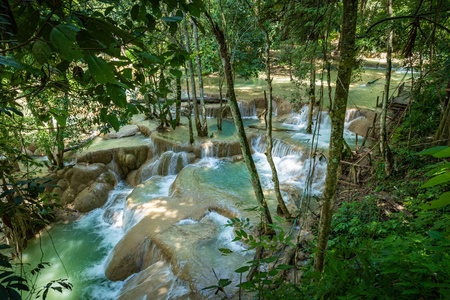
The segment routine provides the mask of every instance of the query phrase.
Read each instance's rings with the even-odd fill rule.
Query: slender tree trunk
[[[310,85],[309,98],[309,106],[308,119],[306,131],[307,135],[312,133],[312,123],[314,111],[314,105],[316,100],[315,91],[315,87],[316,75],[314,53],[311,59],[310,65],[311,69]]]
[[[266,112],[267,112],[267,137],[266,156],[272,172],[272,181],[274,184],[274,189],[278,204],[279,209],[285,218],[290,218],[290,214],[283,200],[279,186],[279,181],[277,172],[276,167],[273,160],[272,153],[273,148],[272,127],[272,103],[273,99],[272,90],[272,84],[270,61],[270,49],[271,43],[269,35],[263,24],[259,24],[264,34],[266,43],[266,78],[268,90],[268,104]],[[266,92],[265,97],[266,99]]]
[[[390,151],[387,142],[386,117],[387,119],[387,103],[389,99],[389,92],[391,76],[392,60],[392,45],[393,37],[392,22],[390,22],[388,26],[388,30],[387,32],[388,36],[387,43],[387,58],[386,77],[385,82],[384,95],[382,105],[382,109],[380,121],[380,151],[381,151],[384,163],[385,175],[387,177],[391,174],[392,170],[391,156],[389,155]],[[392,0],[387,0],[387,11],[388,17],[392,17]]]
[[[188,61],[188,64],[190,76],[192,91],[192,96],[194,112],[195,125],[197,130],[197,134],[202,137],[202,126],[200,122],[199,115],[199,111],[197,98],[196,94],[195,79],[193,63],[191,57]],[[186,48],[186,50],[190,56],[191,54],[190,42],[187,22],[185,19],[184,25],[184,29]]]
[[[222,68],[220,66],[219,68],[219,108],[219,112],[217,118],[217,123],[218,131],[222,131],[222,125],[223,115],[222,117],[223,111],[223,94],[222,90],[223,84],[222,71],[221,73]]]
[[[235,124],[238,137],[242,149],[244,160],[249,171],[252,184],[256,197],[263,210],[263,222],[265,227],[264,229],[265,233],[273,232],[268,225],[272,223],[272,218],[265,199],[257,170],[253,160],[251,150],[246,135],[240,112],[238,106],[234,89],[234,85],[230,59],[223,31],[219,27],[212,19],[208,12],[204,12],[209,21],[211,28],[219,46],[219,51],[222,61],[227,87],[228,103],[230,107]]]
[[[181,99],[182,95],[181,82],[181,78],[177,78],[176,81],[176,121],[176,126],[179,126],[181,121]]]
[[[189,86],[189,78],[188,71],[186,65],[185,66],[185,70],[186,84],[188,103],[188,110],[187,114],[189,131],[189,141],[191,145],[194,143],[194,138],[192,122],[192,108],[190,99]]]
[[[201,126],[201,133],[198,134],[203,137],[209,136],[208,135],[208,131],[206,113],[206,108],[204,98],[203,80],[202,75],[202,67],[200,54],[200,50],[198,38],[198,32],[197,27],[193,21],[192,23],[194,34],[194,36],[195,46],[197,54],[196,54],[199,83],[200,103],[202,115]]]
[[[343,134],[349,85],[354,63],[355,51],[355,41],[358,5],[358,0],[343,0],[343,24],[340,44],[341,50],[335,96],[331,117],[331,132],[329,153],[329,157],[327,166],[326,177],[321,214],[314,266],[315,271],[322,272],[324,267],[324,259],[329,237],[332,217],[337,186],[339,168],[341,159],[343,143]]]

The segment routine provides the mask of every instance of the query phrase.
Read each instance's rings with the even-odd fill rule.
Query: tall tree
[[[264,35],[265,39],[265,50],[266,80],[268,91],[268,97],[266,113],[267,117],[267,127],[266,134],[267,142],[265,155],[266,156],[272,172],[272,181],[274,185],[274,189],[279,209],[286,218],[290,218],[290,214],[284,202],[280,189],[278,175],[275,164],[273,160],[272,152],[273,148],[272,127],[273,101],[273,92],[272,83],[273,79],[271,76],[271,59],[270,61],[271,40],[265,21],[269,21],[264,19],[262,10],[261,1],[257,1],[254,7],[254,13],[257,20],[256,20]],[[247,0],[248,7],[252,9],[250,4]],[[267,98],[265,93],[265,98]]]
[[[328,242],[336,192],[338,179],[338,172],[342,155],[343,143],[343,134],[348,94],[352,70],[355,60],[355,43],[358,3],[358,0],[343,0],[343,13],[341,42],[340,40],[341,49],[337,79],[335,97],[331,113],[331,121],[332,127],[329,148],[329,154],[323,198],[316,251],[314,262],[314,271],[323,272],[325,254]]]
[[[390,21],[388,25],[387,34],[386,48],[387,54],[386,63],[387,61],[386,69],[384,93],[382,104],[382,109],[380,121],[380,151],[381,151],[384,163],[385,176],[388,177],[392,171],[392,158],[390,152],[389,146],[387,143],[387,131],[386,127],[387,111],[387,105],[389,100],[390,84],[391,79],[392,59],[392,50],[393,36],[392,21]],[[392,0],[387,0],[386,7],[387,16],[390,18],[392,17]]]
[[[197,97],[196,92],[195,80],[195,76],[192,58],[190,56],[188,63],[188,67],[190,76],[191,84],[191,92],[193,104],[194,112],[194,119],[196,129],[199,136],[202,136],[202,126],[199,117],[199,110]],[[185,14],[184,27],[185,45],[188,55],[191,56],[192,53],[190,45],[190,41],[188,27],[188,23]]]
[[[230,107],[243,155],[246,165],[250,175],[251,181],[257,200],[262,208],[264,228],[265,233],[273,231],[267,226],[273,222],[272,221],[271,215],[266,201],[263,192],[259,177],[252,155],[245,131],[237,101],[234,89],[234,84],[232,70],[230,60],[230,56],[228,52],[226,40],[223,32],[219,26],[212,18],[208,12],[204,12],[209,22],[210,26],[219,46],[219,51],[222,61],[227,87],[228,103]]]
[[[208,136],[208,131],[206,113],[206,109],[204,97],[203,80],[202,72],[203,72],[202,68],[202,64],[200,52],[198,32],[195,22],[192,22],[193,30],[194,34],[194,38],[196,53],[197,65],[197,69],[199,81],[200,106],[202,111],[201,112],[202,117],[201,124],[201,131],[198,135],[203,137]]]

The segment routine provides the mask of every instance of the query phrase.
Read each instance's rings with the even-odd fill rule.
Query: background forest
[[[229,108],[237,129],[246,165],[251,176],[261,217],[257,231],[244,219],[232,219],[237,239],[256,251],[255,259],[245,266],[235,265],[242,279],[236,299],[354,299],[445,299],[449,296],[450,198],[450,2],[443,0],[345,0],[341,1],[291,0],[192,0],[133,0],[71,1],[59,0],[17,1],[1,0],[0,5],[0,175],[1,183],[0,208],[2,236],[0,262],[0,299],[46,298],[47,294],[73,288],[67,279],[59,279],[39,288],[26,274],[13,272],[21,266],[21,254],[36,233],[55,220],[55,212],[63,208],[58,197],[45,191],[56,184],[50,175],[37,172],[37,167],[57,172],[69,164],[68,154],[89,146],[94,137],[119,129],[139,113],[158,123],[158,130],[176,129],[184,116],[188,120],[191,145],[196,140],[215,135],[207,130],[205,82],[212,78],[219,91],[220,111],[217,117],[217,127],[221,131],[222,117]],[[309,224],[314,238],[304,241],[283,231],[281,223],[295,228],[307,210],[300,205],[296,211],[289,211],[277,195],[280,216],[271,216],[267,207],[245,135],[234,89],[236,80],[262,77],[266,81],[266,111],[272,112],[273,78],[281,74],[289,78],[296,90],[282,93],[297,110],[308,104],[310,113],[306,132],[315,134],[314,108],[330,112],[332,130],[324,191],[320,199],[321,209]],[[358,99],[347,99],[352,80],[361,74],[374,58],[382,58],[384,76],[372,80],[386,82],[377,107],[364,107],[376,111],[370,141],[352,152],[342,139],[347,105],[358,106]],[[362,181],[342,185],[342,173],[352,174],[340,160],[358,166],[367,157],[371,162],[363,167]],[[400,89],[408,91],[408,104],[397,115],[388,110]],[[223,278],[212,278],[210,287],[218,298],[229,298],[225,289],[232,282]],[[403,67],[412,79],[393,89],[390,84],[391,72]],[[269,163],[272,151],[272,114],[265,113]],[[37,275],[47,267],[45,263],[39,262],[30,275]],[[277,170],[273,167],[276,194]],[[337,77],[332,79],[331,70],[337,71]],[[185,110],[181,102],[190,103]]]

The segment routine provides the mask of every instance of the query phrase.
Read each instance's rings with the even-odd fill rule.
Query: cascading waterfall
[[[141,174],[141,183],[156,175],[166,176],[167,175],[174,175],[178,174],[181,169],[188,165],[189,161],[186,152],[180,152],[166,151],[160,156],[156,158],[153,162],[149,163],[146,167],[142,169]]]
[[[238,101],[238,107],[240,111],[242,119],[243,118],[257,118],[257,116],[256,103],[253,101],[249,102],[245,101]]]
[[[142,183],[133,189],[122,180],[110,194],[108,201],[104,207],[85,214],[80,220],[68,225],[56,225],[51,232],[70,275],[70,280],[75,287],[72,293],[65,292],[62,296],[50,293],[48,299],[116,299],[121,296],[133,299],[132,289],[143,284],[156,291],[163,289],[167,291],[160,299],[188,296],[192,286],[199,291],[204,298],[214,298],[214,290],[200,291],[206,286],[215,284],[215,280],[211,277],[211,268],[214,268],[219,278],[231,278],[235,284],[240,280],[233,271],[245,261],[251,260],[252,253],[246,251],[243,245],[233,242],[234,234],[232,227],[224,227],[228,219],[214,211],[210,211],[198,220],[184,219],[165,232],[163,238],[168,245],[177,250],[173,257],[176,264],[172,265],[161,253],[160,249],[150,240],[144,245],[151,259],[149,267],[142,271],[147,279],[143,282],[137,274],[131,276],[124,282],[111,282],[105,278],[104,272],[113,248],[126,233],[143,219],[150,204],[157,198],[170,196],[170,189],[180,171],[189,164],[188,154],[184,152],[167,151],[158,154],[156,145],[152,145],[154,159],[141,168],[140,178]],[[279,176],[280,184],[292,186],[309,195],[320,195],[324,184],[326,167],[326,159],[321,160],[310,156],[310,144],[312,136],[305,133],[309,107],[305,106],[282,125],[296,132],[285,132],[289,139],[274,138],[273,157]],[[219,145],[206,141],[202,146],[202,158],[195,166],[214,188],[226,190],[243,201],[242,208],[252,201],[254,196],[245,166],[242,162],[236,163],[217,159]],[[265,155],[266,143],[264,135],[252,139],[253,155],[263,187],[266,191],[273,188],[272,173]],[[327,149],[331,127],[328,112],[316,112],[314,122],[320,119],[319,148]],[[52,274],[57,274],[57,278],[65,277],[62,266],[54,256],[49,260],[52,264],[50,276],[42,276],[40,283],[44,284],[55,279]],[[188,283],[174,275],[173,270],[180,270],[186,263],[189,267],[195,274],[191,288]],[[40,256],[39,242],[35,241],[27,251],[29,261],[38,261]],[[254,104],[246,108],[239,104],[246,116],[254,117],[257,113]],[[346,124],[361,116],[358,112],[346,112]],[[221,256],[219,248],[231,249],[233,253],[225,258]],[[283,192],[283,199],[288,203],[289,195]],[[345,132],[346,138],[351,139],[352,134]],[[53,253],[50,246],[44,253]],[[309,178],[312,167],[316,172]],[[110,168],[115,169],[115,163],[112,162]],[[49,241],[42,244],[51,245]]]

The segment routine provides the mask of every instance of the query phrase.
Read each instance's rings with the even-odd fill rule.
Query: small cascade
[[[257,118],[257,114],[256,105],[255,101],[238,101],[238,105],[241,115],[242,118]]]
[[[126,232],[144,218],[146,214],[147,204],[157,197],[168,197],[170,194],[170,188],[175,180],[177,175],[160,176],[156,175],[150,179],[139,185],[127,196],[125,205],[126,209],[123,215],[123,230]]]
[[[282,157],[292,155],[303,157],[304,151],[295,145],[289,144],[277,138],[273,138],[273,144],[272,155],[275,157]],[[263,135],[258,135],[258,137],[251,139],[251,145],[254,151],[261,154],[264,154],[266,150],[266,137]]]
[[[219,108],[214,106],[206,106],[206,117],[209,118],[216,118],[219,110]],[[202,115],[202,112],[201,113]]]
[[[354,120],[365,117],[365,113],[359,110],[355,109],[350,109],[346,111],[345,120],[345,127],[347,128]]]
[[[169,175],[175,175],[179,173],[183,168],[189,164],[188,156],[186,152],[180,152],[166,151],[158,158],[151,163],[146,167],[142,169],[141,174],[141,183],[156,175],[166,176]]]
[[[202,159],[207,158],[211,158],[218,157],[218,147],[215,149],[214,145],[212,141],[208,141],[203,143],[202,142],[201,157]]]

